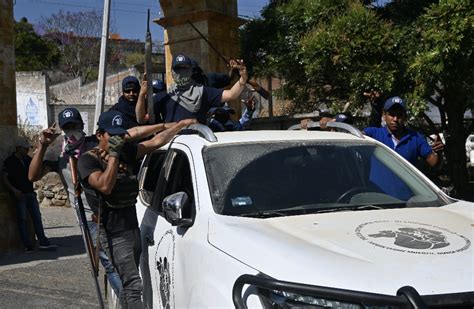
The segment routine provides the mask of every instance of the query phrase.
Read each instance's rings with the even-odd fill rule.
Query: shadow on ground
[[[57,245],[56,249],[40,250],[36,248],[33,253],[28,254],[22,251],[13,252],[0,256],[0,266],[25,263],[33,261],[49,260],[47,261],[56,260],[62,257],[71,257],[85,254],[84,243],[81,235],[69,235],[71,236],[49,237],[50,243]]]

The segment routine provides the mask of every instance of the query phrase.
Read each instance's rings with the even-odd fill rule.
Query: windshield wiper
[[[324,213],[342,211],[350,211],[367,210],[371,210],[386,209],[382,206],[372,205],[359,205],[357,206],[353,206],[337,207],[322,209],[316,210],[315,213]]]
[[[289,215],[286,213],[275,211],[257,211],[259,212],[241,214],[240,216],[243,217],[247,217],[262,218],[279,217],[285,216]]]

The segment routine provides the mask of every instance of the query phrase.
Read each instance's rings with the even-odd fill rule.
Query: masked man
[[[159,94],[154,97],[154,104],[155,118],[157,122],[172,122],[184,119],[195,119],[202,124],[206,124],[206,115],[211,107],[220,107],[225,102],[237,99],[245,87],[247,79],[247,71],[243,60],[235,60],[230,63],[231,67],[237,69],[240,75],[239,79],[230,89],[226,90],[208,87],[198,83],[192,79],[193,73],[193,63],[192,59],[185,55],[181,54],[174,57],[172,64],[172,74],[174,82],[170,87],[167,92]],[[137,104],[136,109],[136,113],[138,122],[144,122],[146,112],[144,104]]]
[[[107,111],[100,116],[96,135],[99,142],[97,147],[87,152],[79,158],[78,169],[83,186],[89,204],[96,214],[100,214],[100,241],[117,270],[123,283],[122,308],[144,308],[141,297],[143,288],[138,269],[138,265],[141,252],[141,243],[136,212],[135,204],[138,193],[138,181],[134,171],[139,159],[145,155],[167,143],[180,130],[186,126],[196,122],[192,120],[184,120],[174,125],[150,139],[137,144],[124,141],[128,133],[125,129],[123,116],[119,113],[114,111]]]
[[[58,114],[58,123],[60,128],[64,134],[64,139],[60,141],[56,139],[60,134],[54,127],[43,130],[40,134],[36,151],[31,162],[28,172],[28,177],[30,181],[36,181],[49,172],[53,171],[58,173],[61,179],[63,185],[68,194],[68,198],[71,204],[74,200],[74,187],[72,182],[71,171],[69,161],[70,155],[78,158],[84,153],[97,146],[98,142],[95,135],[87,136],[84,132],[84,123],[78,110],[71,107],[67,107]],[[105,269],[108,280],[116,295],[120,295],[122,284],[119,277],[112,264],[102,249],[99,253],[100,260]],[[158,124],[153,126],[144,126],[131,128],[128,132],[128,138],[133,139],[138,139],[143,138],[153,133],[170,127],[175,124]],[[91,236],[94,242],[97,238],[97,228],[96,220],[83,192],[82,197]]]

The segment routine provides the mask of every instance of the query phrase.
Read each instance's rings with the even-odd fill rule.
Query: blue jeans
[[[127,309],[144,308],[142,300],[142,295],[143,287],[138,268],[141,251],[141,247],[140,232],[138,228],[108,234],[102,226],[99,231],[100,235],[100,241],[102,246],[106,251],[116,269],[119,274],[123,284],[123,288],[121,296],[121,300],[122,308]]]
[[[34,227],[35,233],[41,245],[45,245],[49,244],[49,242],[45,235],[43,227],[41,215],[38,202],[36,197],[36,193],[32,192],[33,193],[23,193],[20,198],[17,202],[17,218],[20,235],[24,245],[27,248],[33,248],[33,242],[29,234],[27,223],[27,214],[29,211]]]
[[[99,258],[104,268],[109,282],[117,297],[119,297],[122,290],[122,284],[121,280],[112,263],[109,259],[102,247],[99,251]],[[93,243],[94,247],[96,246],[97,238],[97,224],[92,221],[87,221],[90,233]]]

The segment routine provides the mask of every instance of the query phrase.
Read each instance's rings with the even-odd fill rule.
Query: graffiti
[[[157,244],[155,256],[155,266],[157,271],[155,273],[155,283],[160,292],[159,303],[160,301],[159,308],[169,309],[174,308],[175,304],[174,293],[174,275],[175,241],[175,237],[172,230],[165,231],[165,233]]]
[[[164,308],[169,309],[170,307],[170,288],[171,280],[169,266],[167,258],[165,256],[162,260],[161,256],[158,261],[156,263],[156,267],[158,271],[160,278],[160,295],[163,309]]]

